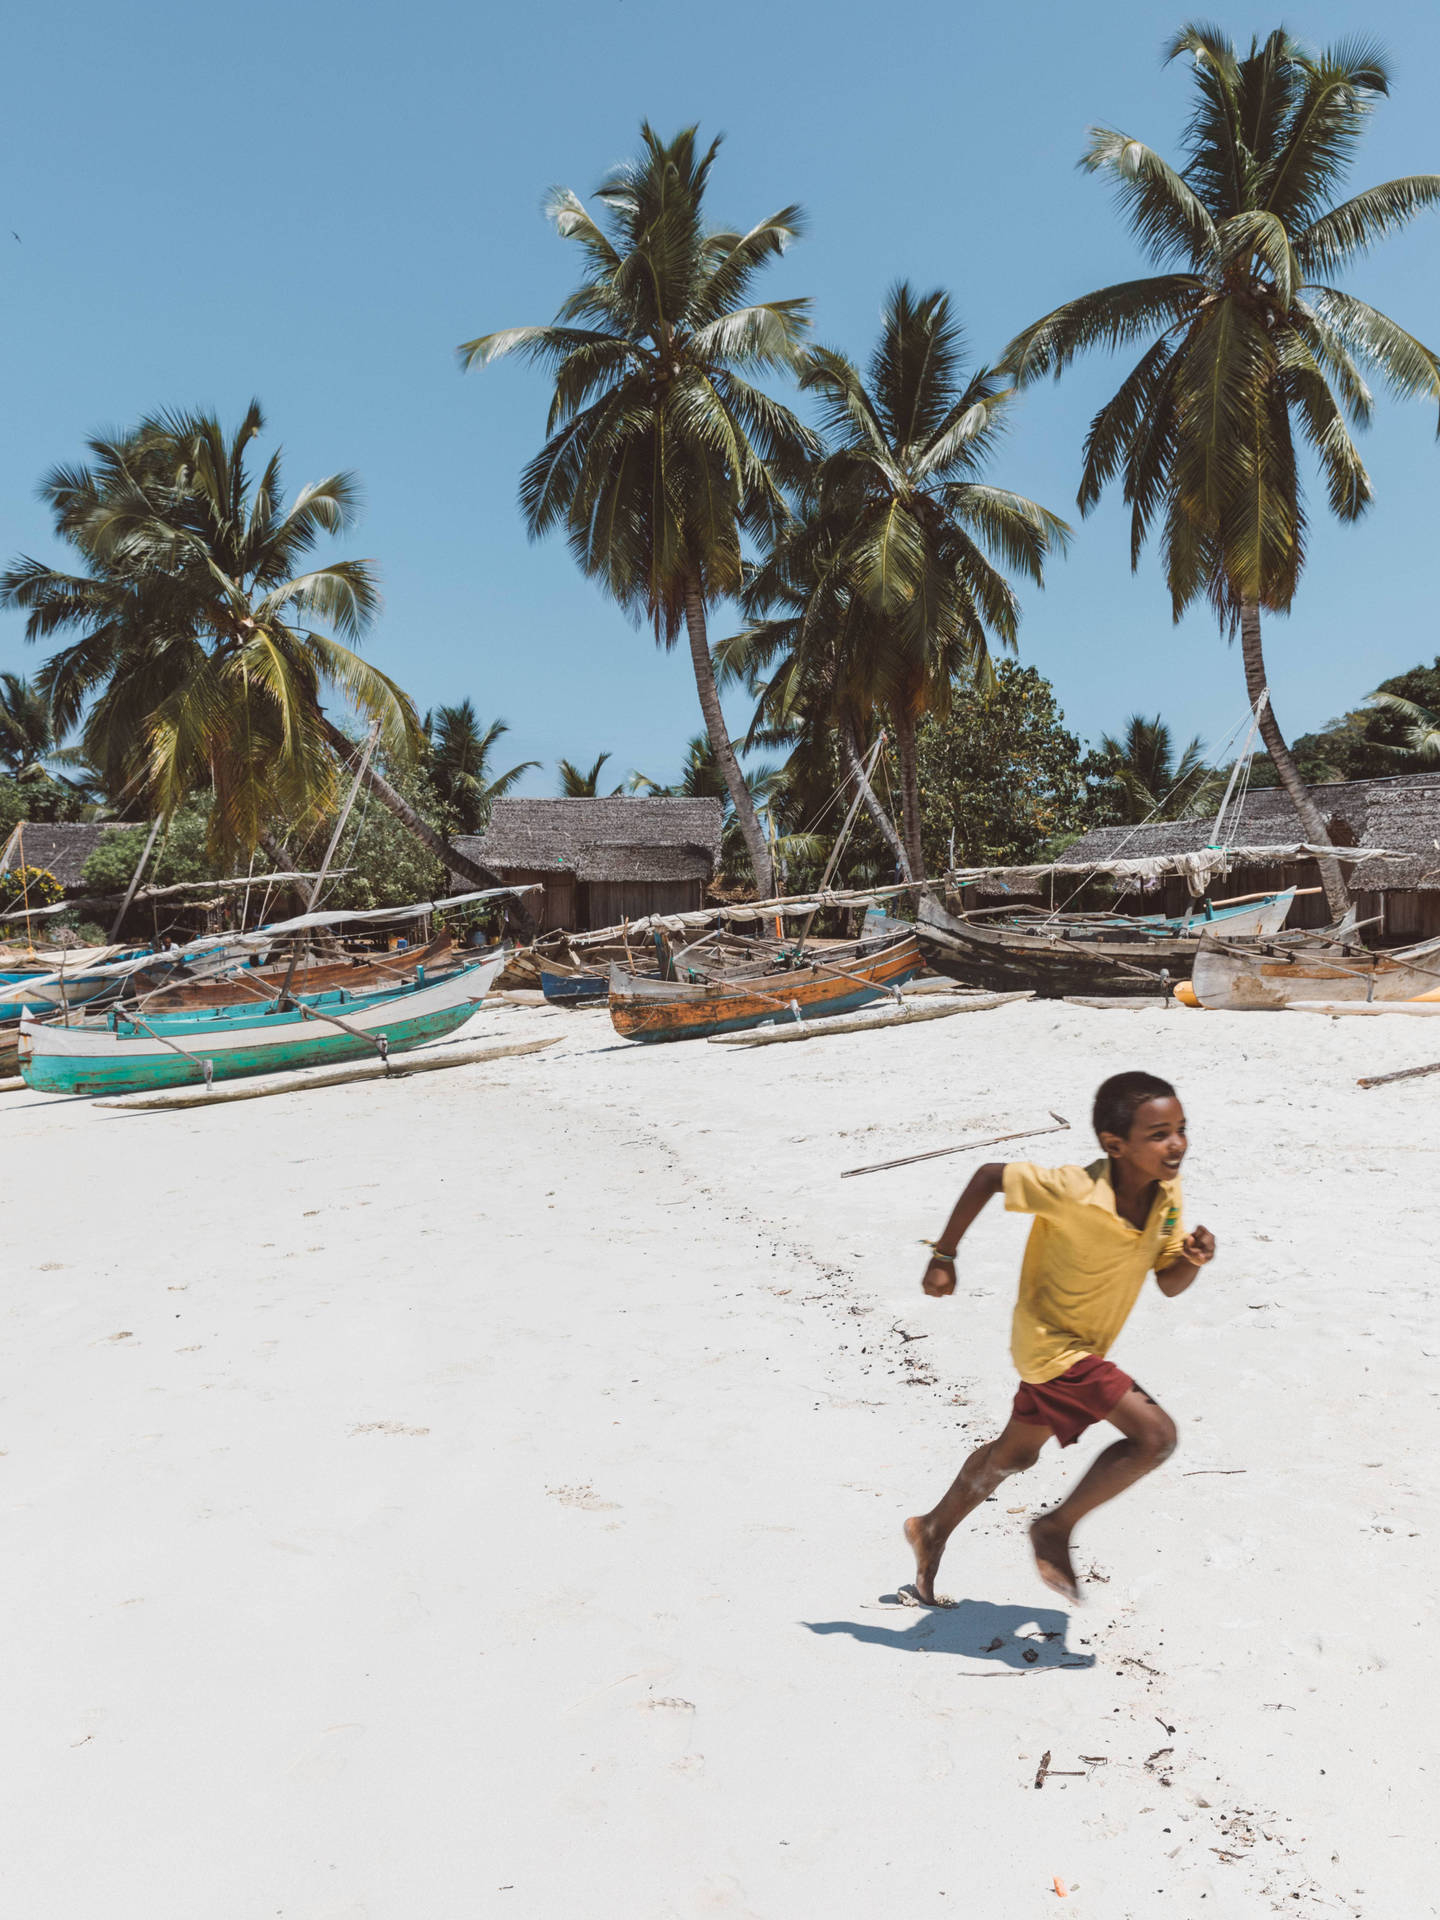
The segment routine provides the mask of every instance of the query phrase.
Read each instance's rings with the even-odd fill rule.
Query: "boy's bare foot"
[[[923,1604],[929,1606],[937,1605],[934,1582],[944,1550],[945,1540],[940,1538],[924,1516],[913,1516],[904,1521],[904,1534],[914,1554],[916,1563],[915,1591]]]
[[[1040,1576],[1046,1585],[1077,1605],[1081,1598],[1070,1555],[1068,1530],[1052,1515],[1045,1515],[1034,1521],[1029,1530],[1031,1543]]]

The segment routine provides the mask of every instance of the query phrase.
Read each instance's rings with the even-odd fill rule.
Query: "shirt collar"
[[[1092,1180],[1092,1188],[1083,1203],[1097,1206],[1120,1219],[1110,1172],[1110,1164],[1107,1156],[1085,1168]],[[1179,1183],[1177,1179],[1157,1181],[1156,1199],[1149,1212],[1153,1215],[1157,1203],[1173,1204],[1175,1193]]]

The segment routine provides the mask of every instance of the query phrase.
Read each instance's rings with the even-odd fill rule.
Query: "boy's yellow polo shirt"
[[[1022,1380],[1035,1384],[1054,1379],[1088,1355],[1104,1356],[1119,1334],[1134,1305],[1147,1272],[1169,1264],[1183,1249],[1181,1182],[1160,1182],[1144,1229],[1137,1229],[1118,1214],[1107,1158],[1086,1166],[1049,1168],[1026,1162],[1007,1162],[1002,1180],[1006,1210],[1035,1215],[1025,1252],[1012,1328],[1012,1357]]]

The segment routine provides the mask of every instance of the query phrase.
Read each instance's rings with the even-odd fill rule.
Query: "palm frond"
[[[1085,171],[1106,173],[1112,179],[1119,205],[1147,256],[1159,264],[1183,262],[1197,268],[1215,257],[1218,250],[1216,225],[1208,208],[1181,175],[1148,146],[1130,136],[1108,128],[1091,127],[1088,145],[1078,165]]]
[[[1194,275],[1168,274],[1112,286],[1067,302],[1015,336],[1004,351],[1000,367],[1014,377],[1017,386],[1025,386],[1049,374],[1057,378],[1079,354],[1096,348],[1113,349],[1160,330],[1164,332],[1195,314],[1206,293],[1205,283]]]
[[[1295,253],[1307,275],[1329,275],[1370,250],[1379,240],[1404,227],[1419,213],[1440,204],[1440,175],[1407,175],[1371,188],[1316,217],[1295,236]]]

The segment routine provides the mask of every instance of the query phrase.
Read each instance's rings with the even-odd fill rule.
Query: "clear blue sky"
[[[993,356],[1016,328],[1071,294],[1139,270],[1103,187],[1074,170],[1088,123],[1102,120],[1173,151],[1187,103],[1185,70],[1159,66],[1161,40],[1186,17],[1182,5],[858,5],[856,0],[738,0],[723,7],[603,0],[525,8],[255,0],[244,6],[35,4],[8,16],[0,288],[0,555],[54,553],[34,484],[51,463],[79,458],[86,435],[160,406],[213,406],[230,422],[260,396],[294,485],[341,467],[362,477],[366,512],[342,551],[379,560],[387,604],[366,650],[425,704],[464,696],[510,721],[512,757],[545,761],[528,790],[553,792],[555,759],[612,751],[615,768],[669,777],[700,718],[685,656],[663,656],[577,573],[561,540],[527,545],[515,503],[517,473],[544,431],[544,376],[515,362],[461,377],[455,344],[494,327],[550,318],[576,266],[540,214],[550,184],[590,191],[648,115],[664,132],[691,121],[728,136],[712,185],[714,217],[746,223],[792,200],[808,209],[810,234],[768,278],[767,292],[811,297],[817,338],[866,353],[885,286],[899,276],[952,289],[978,355]],[[1324,722],[1388,674],[1435,654],[1439,459],[1433,412],[1384,402],[1365,446],[1378,501],[1360,529],[1327,524],[1317,498],[1311,562],[1295,612],[1269,639],[1278,712],[1292,735]],[[1244,709],[1238,660],[1200,614],[1175,630],[1154,560],[1132,579],[1121,509],[1112,504],[1087,521],[1045,593],[1027,593],[1021,655],[1052,677],[1071,725],[1091,738],[1140,707],[1218,743]],[[1433,7],[1351,1],[1286,14],[1290,29],[1316,42],[1371,30],[1390,48],[1396,90],[1375,116],[1354,184],[1440,168],[1434,109],[1440,18]],[[1097,362],[1029,396],[993,476],[1071,514],[1083,428],[1116,371]],[[1433,344],[1440,339],[1440,226],[1432,215],[1376,254],[1350,284]],[[0,666],[32,670],[39,660],[11,615],[0,620]],[[1270,28],[1279,11],[1222,6],[1220,23],[1239,37]]]

